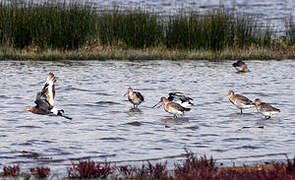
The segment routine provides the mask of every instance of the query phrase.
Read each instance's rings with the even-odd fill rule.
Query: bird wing
[[[144,99],[143,95],[139,92],[135,92],[137,97],[142,101],[144,101]]]
[[[46,97],[46,99],[48,103],[49,103],[52,107],[54,103],[55,93],[55,87],[54,82],[55,84],[56,80],[53,73],[51,71],[48,76],[44,86],[41,92],[41,93],[43,97],[43,93]]]
[[[261,110],[264,111],[276,111],[280,112],[280,109],[275,108],[270,105],[270,104],[262,102],[261,105]]]
[[[173,102],[169,102],[169,106],[172,108],[176,109],[183,112],[184,111],[189,111],[190,109],[191,108],[186,108],[177,103]]]
[[[244,96],[239,94],[237,94],[235,95],[240,102],[246,105],[250,105],[253,104],[251,100]]]
[[[173,93],[169,93],[169,95],[168,100],[172,101],[174,98],[177,99],[178,99],[183,102],[188,101],[192,101],[193,99],[189,97],[184,95],[184,93],[180,92],[171,92]]]
[[[41,92],[38,92],[36,97],[35,102],[37,106],[38,109],[43,112],[47,113],[51,112],[50,111],[53,107],[47,100],[47,98],[45,94]]]

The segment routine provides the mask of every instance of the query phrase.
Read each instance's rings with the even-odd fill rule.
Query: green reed
[[[286,35],[286,39],[289,44],[293,44],[294,46],[295,42],[295,22],[292,16],[288,16],[290,17],[286,18],[285,23]]]
[[[220,10],[208,12],[207,14],[203,15],[194,12],[187,15],[180,14],[169,18],[166,34],[165,43],[168,48],[193,49],[220,50],[227,48],[242,48],[247,47],[253,44],[263,47],[270,46],[272,33],[270,28],[259,28],[255,19],[249,16],[242,14],[238,15],[231,12],[226,12],[222,9],[218,9]]]
[[[246,48],[253,45],[262,48],[270,46],[273,34],[270,28],[265,26],[258,26],[257,20],[249,15],[239,14],[221,8],[217,10],[210,11],[204,14],[193,12],[187,14],[179,13],[173,16],[167,18],[143,9],[131,9],[124,11],[119,8],[114,8],[110,11],[97,11],[84,5],[72,3],[68,4],[53,4],[47,3],[38,5],[31,3],[21,5],[0,3],[0,44],[21,49],[31,46],[36,46],[42,49],[56,49],[65,50],[78,49],[90,43],[98,43],[103,46],[130,48],[160,48],[190,50],[210,50],[217,51],[229,48]]]
[[[35,5],[31,3],[18,5],[14,4],[8,4],[0,3],[0,30],[1,28],[0,39],[0,43],[7,43],[16,48],[23,48],[31,45],[35,45],[41,48],[73,49],[76,49],[82,46],[90,38],[96,33],[97,14],[90,8],[76,4],[43,4]]]
[[[138,9],[124,11],[118,8],[114,8],[111,12],[104,13],[100,13],[98,27],[98,35],[100,39],[102,45],[118,45],[121,43],[128,48],[144,48],[156,46],[160,41],[163,33],[162,30],[161,25],[158,21],[158,17],[155,13],[150,13],[146,11]]]

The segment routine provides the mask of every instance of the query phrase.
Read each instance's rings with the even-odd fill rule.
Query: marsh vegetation
[[[76,58],[87,59],[108,59],[112,58],[125,59],[194,59],[211,59],[220,57],[222,59],[252,59],[287,58],[294,57],[294,39],[295,25],[291,16],[286,21],[286,37],[277,37],[273,28],[269,25],[259,23],[258,18],[252,15],[235,12],[221,8],[203,13],[197,11],[186,13],[180,12],[170,17],[164,16],[139,8],[124,10],[119,7],[115,7],[110,11],[98,11],[88,6],[75,3],[65,4],[54,4],[50,3],[38,4],[29,3],[24,4],[0,3],[0,53],[1,59],[56,59]],[[125,56],[134,51],[135,55]],[[168,55],[174,51],[178,51],[173,55]]]

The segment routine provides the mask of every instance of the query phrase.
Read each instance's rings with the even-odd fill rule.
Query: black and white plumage
[[[184,95],[184,93],[180,92],[170,92],[168,98],[169,101],[175,102],[186,108],[188,108],[194,105],[193,102],[192,104],[193,99],[189,97]]]
[[[55,84],[56,80],[54,75],[51,71],[48,76],[44,86],[41,91],[37,93],[35,101],[34,101],[36,105],[34,106],[26,106],[24,110],[25,111],[29,111],[36,114],[46,115],[51,114],[55,114],[55,115],[64,117],[68,119],[73,119],[64,115],[64,110],[55,108],[54,106],[55,90]]]

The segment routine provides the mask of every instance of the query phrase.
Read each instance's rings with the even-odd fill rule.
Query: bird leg
[[[240,114],[242,114],[242,108],[241,107],[240,111],[241,109]]]

